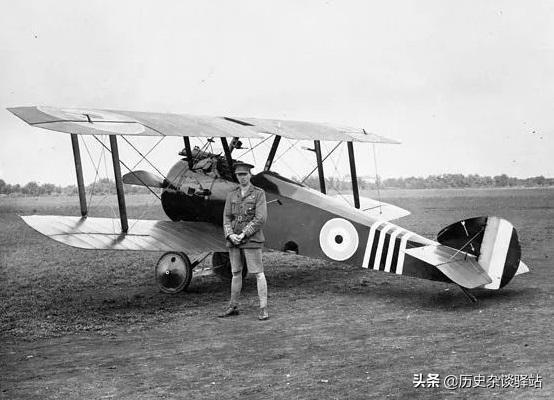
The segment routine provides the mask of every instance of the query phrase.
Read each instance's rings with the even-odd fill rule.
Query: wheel
[[[192,267],[189,258],[183,252],[166,252],[161,256],[156,265],[155,272],[155,276],[156,282],[160,290],[164,293],[172,294],[177,293],[187,288],[191,281],[192,277]]]
[[[212,266],[214,273],[224,280],[231,280],[232,276],[231,265],[228,252],[214,252],[212,258]],[[245,278],[248,272],[247,268],[246,261],[241,254],[243,264],[242,277]]]

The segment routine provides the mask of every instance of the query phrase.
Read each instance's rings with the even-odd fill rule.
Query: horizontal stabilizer
[[[143,186],[158,188],[165,188],[164,179],[152,173],[147,171],[140,170],[138,171],[133,171],[126,174],[122,177],[123,183],[132,185]]]
[[[516,275],[518,275],[529,272],[529,269],[527,265],[521,261],[520,260],[518,268],[515,274]]]
[[[465,288],[471,289],[491,283],[492,280],[483,268],[478,264],[476,256],[453,249],[449,247],[441,245],[429,245],[410,249],[406,249],[405,253],[410,255],[436,267],[445,275],[455,283]]]
[[[360,210],[370,217],[380,219],[386,221],[392,221],[401,218],[410,214],[410,212],[400,207],[366,197],[360,197]],[[351,203],[351,198],[347,198],[343,195],[333,195],[332,197],[340,201],[349,206],[353,207],[353,200]]]
[[[45,215],[22,216],[27,224],[44,235],[61,243],[71,246],[86,249],[153,251],[178,251],[188,253],[195,253],[207,251],[227,251],[221,228],[208,222],[198,222],[142,220],[128,219],[129,229],[127,233],[122,233],[119,219],[88,217],[84,218],[80,217]]]

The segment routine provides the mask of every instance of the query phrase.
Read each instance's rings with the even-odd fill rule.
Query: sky
[[[350,125],[401,141],[402,145],[376,145],[377,171],[382,177],[426,176],[431,174],[454,173],[525,177],[554,174],[554,2],[548,1],[264,1],[1,1],[0,5],[0,178],[10,183],[47,182],[66,185],[76,182],[69,135],[30,127],[8,112],[5,107],[39,105],[305,120]],[[287,152],[276,167],[286,176],[301,175],[313,166],[314,154],[298,146]],[[178,159],[183,140],[169,137],[150,154],[159,170],[166,170]],[[356,145],[358,175],[374,175],[375,169],[371,145]],[[325,168],[328,175],[347,173],[346,149],[340,148]],[[104,165],[100,172],[110,177],[111,170],[89,140],[90,154],[82,157]],[[261,166],[268,152],[267,142],[259,146],[249,160]],[[141,151],[147,151],[156,141],[148,139],[134,141]],[[91,181],[96,173],[92,161],[85,165],[85,180]],[[138,159],[124,148],[121,156],[134,165]]]

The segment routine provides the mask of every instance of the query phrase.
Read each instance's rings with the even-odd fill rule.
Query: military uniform
[[[242,270],[241,248],[246,260],[248,271],[252,273],[256,273],[263,272],[262,256],[261,249],[265,240],[262,228],[267,218],[267,210],[265,192],[259,188],[251,185],[245,196],[242,196],[240,187],[230,192],[227,196],[224,212],[224,232],[226,240],[226,244],[229,250],[232,271],[237,272]],[[229,240],[229,236],[234,233],[239,234],[243,233],[246,235],[239,245],[235,245]],[[256,251],[250,251],[245,249],[259,249]]]
[[[245,233],[245,238],[238,247],[241,248],[262,248],[265,239],[262,228],[267,218],[267,210],[265,192],[259,188],[251,185],[245,196],[242,196],[240,186],[227,195],[224,212],[224,233],[227,240],[227,247],[237,247],[227,238],[233,233],[238,234]]]
[[[226,317],[238,314],[238,300],[242,286],[243,255],[249,272],[256,275],[258,294],[260,301],[260,313],[258,317],[261,320],[267,320],[269,316],[266,309],[267,303],[267,284],[263,268],[262,257],[262,248],[265,241],[263,230],[267,217],[267,208],[265,192],[261,189],[252,185],[250,181],[250,170],[254,166],[240,162],[235,165],[235,173],[240,186],[227,195],[223,216],[223,225],[226,244],[229,249],[229,254],[232,272],[231,295],[229,306],[220,317]],[[247,189],[243,196],[242,189]],[[234,235],[233,239],[235,243],[230,239]],[[236,243],[239,239],[241,243]]]

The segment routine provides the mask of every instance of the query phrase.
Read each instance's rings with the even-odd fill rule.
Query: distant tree
[[[2,179],[0,179],[0,194],[4,194],[8,193],[6,191],[6,182]]]
[[[503,175],[496,176],[493,178],[494,186],[499,187],[504,187],[508,186],[508,176],[505,174],[501,174]]]
[[[493,186],[494,182],[493,178],[489,177],[491,176],[485,176],[487,177],[482,177],[481,182],[482,180],[482,186],[486,187],[490,187]]]
[[[46,184],[41,185],[40,190],[40,194],[45,194],[50,195],[55,192],[56,192],[56,187],[55,185],[50,183],[46,183]]]
[[[7,184],[5,190],[7,195],[8,194],[17,193],[21,193],[21,186],[18,184],[13,185],[9,184]]]
[[[61,192],[62,194],[68,196],[72,195],[76,195],[78,192],[76,185],[69,185],[65,187],[61,190]]]
[[[546,179],[543,175],[532,178],[533,179],[535,184],[539,186],[541,186],[545,185],[546,181]]]
[[[32,181],[30,182],[29,182],[22,188],[21,192],[26,195],[37,196],[40,194],[40,187],[36,182]]]

